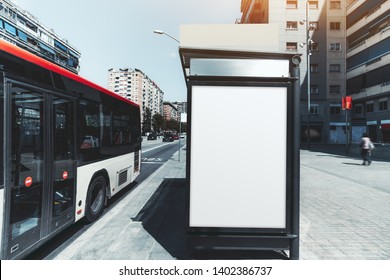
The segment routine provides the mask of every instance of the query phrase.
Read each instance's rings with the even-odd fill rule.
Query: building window
[[[329,91],[331,95],[340,95],[341,91],[341,86],[339,85],[330,85],[329,87]]]
[[[363,106],[360,104],[359,104],[355,106],[355,110],[354,111],[356,115],[359,115],[363,113]]]
[[[286,3],[286,8],[289,9],[297,9],[298,7],[298,2],[297,0],[293,1],[295,0],[287,0]]]
[[[319,22],[317,21],[310,21],[309,24],[309,29],[312,31],[318,31],[319,29]]]
[[[330,30],[340,30],[341,28],[341,23],[339,22],[330,22]]]
[[[296,21],[287,21],[286,24],[286,29],[289,30],[297,30],[298,28],[298,22]]]
[[[330,9],[341,9],[341,1],[333,1],[331,0],[330,3]]]
[[[368,102],[366,104],[366,111],[367,113],[374,112],[374,102],[372,101]]]
[[[319,107],[319,105],[317,104],[311,104],[310,107],[310,114],[313,115],[318,115]]]
[[[7,32],[12,35],[16,36],[16,29],[15,27],[11,25],[6,22],[4,22],[4,27]]]
[[[330,64],[330,70],[328,71],[333,72],[341,72],[341,65],[339,64]]]
[[[330,43],[330,51],[341,51],[341,43]]]
[[[286,50],[291,51],[297,51],[297,42],[287,42],[286,45]]]
[[[318,95],[319,93],[319,86],[317,85],[311,85],[310,88],[310,94],[313,95]]]
[[[383,99],[379,100],[379,109],[380,111],[384,111],[388,110],[388,103],[387,99]]]
[[[309,8],[312,9],[318,9],[319,6],[318,1],[308,1],[309,4]]]
[[[310,50],[313,51],[318,51],[319,49],[319,44],[316,42],[312,42],[310,45]]]
[[[313,73],[318,73],[319,72],[319,68],[318,64],[311,64],[310,67],[310,72]]]
[[[28,38],[26,34],[23,32],[19,30],[18,31],[18,37],[25,42],[29,41],[26,39]]]
[[[330,114],[333,115],[340,115],[341,113],[341,104],[330,104]]]

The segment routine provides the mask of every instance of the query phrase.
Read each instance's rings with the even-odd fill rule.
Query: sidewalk
[[[373,162],[371,166],[362,166],[360,159],[309,151],[301,151],[301,208],[300,259],[359,259],[363,260],[374,259],[390,260],[390,162]]]
[[[371,166],[362,166],[360,159],[317,152],[301,151],[300,259],[306,260],[321,259],[328,260],[333,259],[390,260],[390,162],[373,162]],[[184,147],[181,151],[181,161],[178,163],[178,152],[165,164],[135,189],[70,245],[56,256],[49,256],[50,259],[105,260],[117,260],[134,259],[141,260],[186,259],[191,258],[186,250],[185,243],[186,220],[185,213],[185,185],[186,151]],[[241,256],[224,254],[222,257],[236,259]]]

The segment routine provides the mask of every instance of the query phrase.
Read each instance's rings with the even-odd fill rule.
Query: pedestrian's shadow
[[[327,157],[342,158],[348,158],[348,156],[337,155],[327,154],[319,154],[315,156],[320,157]]]
[[[362,166],[362,164],[354,163],[350,163],[344,162],[341,164],[349,165]]]

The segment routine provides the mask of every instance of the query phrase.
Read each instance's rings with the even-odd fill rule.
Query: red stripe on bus
[[[66,77],[83,84],[87,86],[102,92],[115,98],[128,103],[134,106],[139,107],[139,105],[98,85],[81,77],[81,76],[75,74],[53,63],[33,54],[33,53],[27,51],[14,45],[3,40],[0,40],[0,49],[6,52],[30,62],[42,67],[48,70],[56,73]]]

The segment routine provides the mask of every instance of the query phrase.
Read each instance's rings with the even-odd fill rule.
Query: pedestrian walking
[[[361,154],[363,161],[362,165],[370,165],[372,161],[371,158],[371,152],[374,148],[375,147],[368,135],[367,133],[363,133],[361,140],[359,145],[361,150]]]

